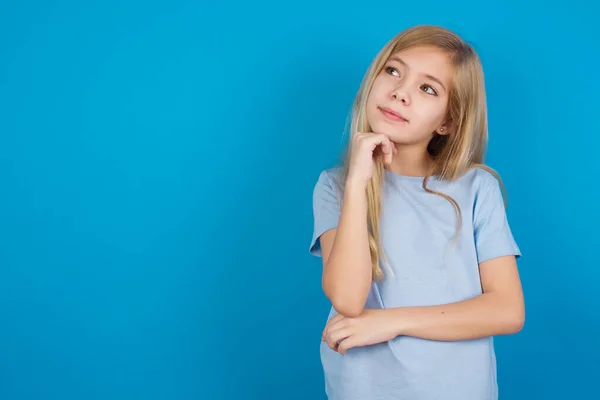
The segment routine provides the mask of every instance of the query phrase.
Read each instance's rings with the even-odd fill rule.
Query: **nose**
[[[400,87],[397,87],[392,91],[391,96],[394,101],[401,101],[403,105],[409,105],[410,103],[410,97],[406,90],[404,90]]]

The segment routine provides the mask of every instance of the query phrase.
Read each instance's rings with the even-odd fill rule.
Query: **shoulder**
[[[497,173],[493,173],[489,170],[481,167],[474,167],[461,178],[468,182],[471,200],[472,198],[474,212],[476,217],[481,218],[498,210],[506,208],[506,200],[504,196],[503,186],[500,178]]]
[[[342,167],[336,166],[338,167],[333,167],[322,170],[319,174],[315,186],[315,190],[318,190],[324,187],[337,192],[341,192],[342,188],[342,177],[343,171]]]
[[[495,191],[500,190],[500,182],[497,176],[486,169],[479,167],[473,167],[466,172],[459,180],[462,184],[470,189],[476,196],[480,195],[484,196],[488,193]]]
[[[341,179],[342,174],[344,169],[340,166],[337,166],[333,167],[327,168],[321,171],[319,177],[322,178],[337,180]]]

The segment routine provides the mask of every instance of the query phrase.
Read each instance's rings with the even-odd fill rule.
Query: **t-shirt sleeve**
[[[508,221],[502,194],[498,180],[494,177],[490,175],[483,186],[476,202],[474,213],[474,233],[477,256],[478,263],[494,258],[507,255],[513,255],[518,258],[521,257],[521,252],[512,234]]]
[[[320,241],[320,236],[326,231],[337,227],[341,212],[339,189],[335,184],[330,171],[324,170],[320,175],[313,191],[313,215],[314,221],[312,238],[309,249],[310,253],[316,256],[322,256]]]

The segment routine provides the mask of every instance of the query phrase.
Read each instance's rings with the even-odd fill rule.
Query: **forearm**
[[[326,294],[331,301],[338,313],[348,316],[357,316],[362,312],[372,283],[372,270],[368,239],[367,212],[367,203],[364,186],[347,183],[344,195],[344,200],[334,242],[323,273],[323,287]]]
[[[497,293],[485,293],[471,299],[450,304],[433,306],[402,307],[389,309],[390,316],[397,324],[397,335],[409,336],[438,341],[451,341],[475,339],[492,336],[511,334],[518,332],[522,328],[524,321],[524,311],[522,303],[508,300]]]

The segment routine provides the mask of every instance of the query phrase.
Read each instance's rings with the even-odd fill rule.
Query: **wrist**
[[[383,309],[389,314],[388,316],[391,321],[393,321],[393,326],[392,328],[396,336],[403,336],[407,334],[408,330],[409,323],[408,319],[408,315],[403,307],[396,307],[398,308]]]
[[[368,182],[357,179],[347,178],[345,186],[345,191],[346,195],[353,196],[359,195],[362,196],[365,194]]]

